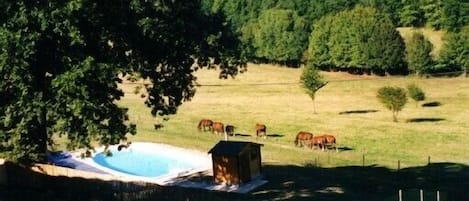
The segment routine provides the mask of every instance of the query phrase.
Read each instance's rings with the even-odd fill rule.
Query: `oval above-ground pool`
[[[95,155],[92,159],[93,162],[111,174],[121,176],[140,177],[149,179],[166,177],[169,175],[179,175],[183,173],[187,173],[194,170],[207,169],[211,167],[211,162],[208,154],[204,154],[200,152],[180,148],[162,144],[138,142],[134,142],[130,146],[119,151],[117,146],[111,146],[110,149],[112,153],[112,156],[107,156],[102,152]]]

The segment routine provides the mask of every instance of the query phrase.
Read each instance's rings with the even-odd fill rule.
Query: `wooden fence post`
[[[400,160],[398,160],[398,168],[396,169],[400,170]]]
[[[430,165],[431,161],[431,157],[429,155],[428,157],[428,161],[427,165]]]
[[[399,201],[402,201],[402,191],[400,188],[398,192],[398,197]]]
[[[362,159],[362,167],[366,166],[365,165],[365,155],[363,152]]]
[[[424,201],[423,192],[422,188],[421,190],[420,188],[420,201]]]
[[[440,201],[440,194],[439,190],[437,190],[436,195],[436,197],[437,201]]]

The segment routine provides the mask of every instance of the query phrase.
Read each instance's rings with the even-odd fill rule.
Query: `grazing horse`
[[[295,143],[295,146],[299,146],[301,147],[305,145],[305,143],[308,143],[313,138],[313,134],[309,132],[304,131],[300,131],[296,136],[294,143]]]
[[[201,130],[205,131],[203,132],[207,131],[207,127],[209,132],[210,131],[213,123],[213,121],[209,119],[203,119],[199,121],[198,127],[197,127],[199,131],[203,131]]]
[[[256,138],[262,136],[264,137],[265,140],[267,133],[266,135],[266,130],[267,130],[266,126],[263,124],[256,123],[255,127],[256,131]]]
[[[225,127],[225,131],[227,135],[233,136],[234,134],[235,126],[231,125],[226,125]]]
[[[312,150],[314,146],[318,146],[320,149],[324,151],[325,149],[326,140],[324,136],[315,136],[311,138],[309,146]]]
[[[224,133],[225,129],[224,128],[224,124],[220,122],[213,122],[211,129],[211,131],[214,135],[216,133],[217,135],[220,134]]]
[[[320,136],[324,138],[325,142],[325,146],[329,147],[333,147],[337,152],[338,150],[336,144],[336,139],[333,135],[325,134],[324,135]]]

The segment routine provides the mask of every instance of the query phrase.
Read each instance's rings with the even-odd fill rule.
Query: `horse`
[[[333,135],[325,134],[320,136],[323,137],[325,141],[325,146],[329,147],[332,146],[337,152],[338,150],[336,144],[337,144],[336,139]]]
[[[294,143],[295,143],[295,146],[304,146],[305,143],[309,141],[313,138],[313,134],[309,132],[304,131],[300,131],[296,136]]]
[[[199,131],[202,131],[203,129],[204,132],[208,130],[206,130],[207,127],[210,132],[213,122],[213,121],[209,119],[203,119],[201,120],[200,120],[198,125],[197,127]]]
[[[256,131],[256,138],[262,136],[264,137],[265,140],[267,133],[266,135],[266,130],[267,130],[266,126],[263,124],[256,123],[255,127]]]
[[[212,126],[211,127],[211,131],[214,135],[216,133],[217,135],[220,134],[224,133],[225,129],[224,128],[224,124],[220,122],[213,122]]]
[[[231,125],[226,125],[225,127],[225,131],[227,135],[233,136],[234,134],[234,132],[235,126]]]
[[[310,142],[309,146],[312,150],[314,146],[318,146],[320,149],[324,151],[325,149],[326,140],[324,136],[313,136],[310,141]]]

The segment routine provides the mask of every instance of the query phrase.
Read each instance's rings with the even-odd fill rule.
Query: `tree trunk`
[[[41,113],[39,117],[38,126],[36,133],[33,133],[35,136],[34,142],[35,140],[37,147],[35,152],[39,154],[39,161],[44,162],[47,160],[47,153],[46,155],[47,149],[47,142],[48,138],[47,129],[47,120],[46,118],[47,110],[46,108],[42,108]]]
[[[393,122],[398,122],[397,116],[397,112],[393,112]]]

